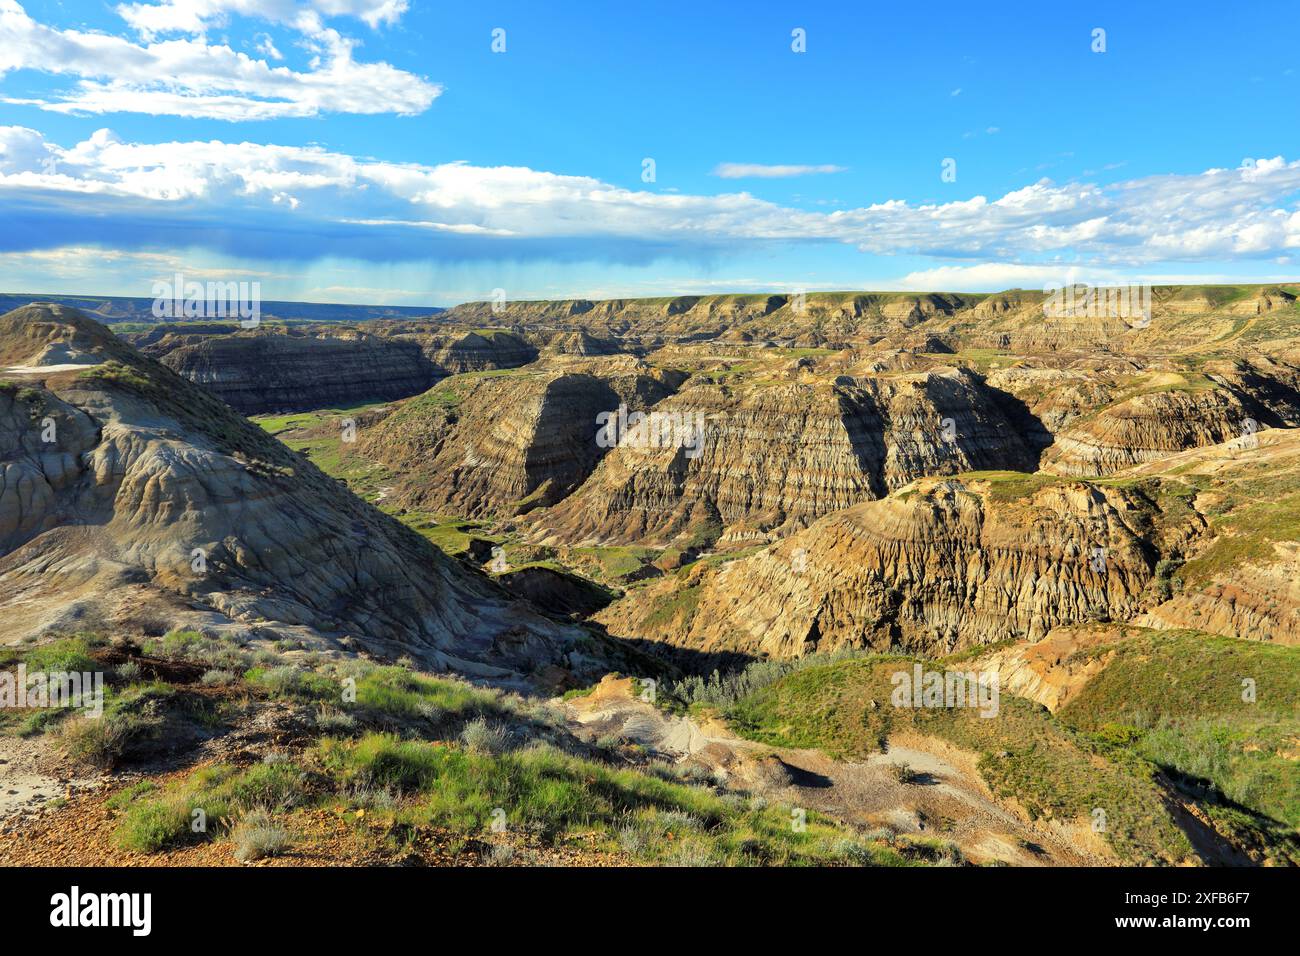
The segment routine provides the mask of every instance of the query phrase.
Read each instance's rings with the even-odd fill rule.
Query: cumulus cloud
[[[286,24],[302,21],[304,16],[354,17],[375,28],[382,24],[395,24],[409,7],[406,0],[264,0],[166,0],[160,3],[125,3],[117,6],[116,11],[130,26],[147,39],[165,33],[201,34],[211,26],[225,24],[230,13]]]
[[[846,167],[826,164],[818,165],[774,165],[731,163],[721,163],[712,171],[712,175],[726,179],[749,178],[787,178],[810,175],[839,173],[846,171]]]
[[[735,250],[740,243],[846,243],[875,255],[920,254],[964,264],[993,261],[1034,266],[1064,258],[1102,267],[1161,262],[1277,258],[1300,248],[1300,163],[1277,157],[1247,167],[1145,177],[1103,186],[1040,180],[995,198],[976,196],[933,205],[890,200],[852,209],[818,212],[784,207],[742,191],[707,195],[633,190],[585,176],[563,175],[519,166],[429,165],[364,159],[318,147],[212,142],[126,143],[105,130],[67,149],[23,127],[0,127],[0,207],[24,209],[24,228],[0,229],[0,244],[19,248],[42,218],[68,217],[65,223],[110,222],[116,233],[208,223],[233,223],[264,238],[294,233],[296,253],[310,257],[315,243],[330,241],[364,250],[369,242],[376,258],[440,243],[439,251],[504,258],[561,256],[603,259],[612,245],[689,254],[692,249]]]
[[[190,0],[158,6],[136,5],[118,8],[146,39],[143,45],[109,34],[56,29],[34,21],[15,0],[0,0],[0,76],[23,68],[77,78],[75,88],[49,96],[5,99],[7,103],[37,106],[48,111],[81,114],[124,112],[222,119],[231,121],[314,116],[327,112],[415,114],[424,111],[441,92],[439,85],[383,62],[359,63],[353,56],[355,42],[325,25],[318,10],[285,4],[282,12],[303,35],[303,43],[313,55],[310,69],[298,71],[207,42],[201,31],[218,13],[256,11],[265,18],[280,19],[279,4],[240,0]],[[385,17],[403,3],[369,4],[362,0],[316,0],[325,13],[347,8],[363,19]],[[165,32],[194,33],[198,36],[161,40],[156,35]],[[262,54],[275,61],[278,52],[272,47]]]

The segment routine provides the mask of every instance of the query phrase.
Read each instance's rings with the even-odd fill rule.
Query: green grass
[[[800,670],[748,696],[726,714],[744,736],[776,746],[817,747],[837,757],[859,757],[878,750],[891,733],[908,730],[940,738],[979,755],[978,770],[997,796],[1014,798],[1032,817],[1071,822],[1086,820],[1096,807],[1106,810],[1109,841],[1121,858],[1134,863],[1175,862],[1189,857],[1192,847],[1168,814],[1151,764],[1125,755],[1103,757],[1099,744],[1059,722],[1038,705],[1003,694],[998,717],[984,719],[971,709],[907,709],[891,707],[891,672],[912,666],[910,659],[894,657],[853,660]]]
[[[434,514],[422,511],[391,511],[392,515],[425,538],[448,555],[457,556],[467,552],[471,538],[481,538],[496,544],[506,540],[501,536],[483,531],[488,526],[483,522],[452,516]],[[381,510],[387,510],[381,503]]]
[[[1270,495],[1265,489],[1255,489],[1265,494],[1261,500],[1247,501],[1231,498],[1220,506],[1224,513],[1212,518],[1212,527],[1216,535],[1209,545],[1186,563],[1175,577],[1175,581],[1189,587],[1207,584],[1217,575],[1239,569],[1244,564],[1268,559],[1274,556],[1274,543],[1300,541],[1300,491],[1286,491],[1286,487],[1294,488],[1294,475],[1284,479],[1285,484]]]
[[[202,841],[227,833],[237,812],[258,809],[281,810],[294,806],[305,798],[306,779],[302,771],[289,764],[258,764],[241,772],[226,764],[203,768],[162,790],[137,786],[114,796],[118,807],[126,812],[115,833],[116,840],[123,848],[140,852],[155,852]],[[202,820],[202,829],[196,829],[196,819]]]
[[[310,429],[323,425],[334,419],[382,407],[390,403],[382,402],[362,402],[356,404],[284,414],[274,414],[250,416],[250,420],[257,424],[271,435],[278,436],[286,432]]]
[[[1050,475],[1002,470],[985,470],[962,473],[954,477],[965,483],[980,481],[988,483],[988,496],[992,501],[1005,502],[1022,500],[1049,486],[1074,480]]]
[[[27,648],[7,648],[7,663],[24,663],[29,673],[36,672],[92,672],[101,670],[100,666],[90,655],[91,646],[85,637],[69,637]]]
[[[379,667],[366,672],[357,682],[357,705],[387,715],[415,718],[436,714],[440,719],[465,720],[502,711],[498,695],[477,688],[467,683],[430,677],[412,672],[400,667]]]
[[[762,862],[792,865],[845,863],[844,831],[811,813],[804,833],[793,830],[789,811],[774,807],[753,808],[739,800],[726,800],[708,791],[631,770],[619,770],[545,746],[501,755],[474,754],[461,748],[372,734],[358,741],[322,740],[317,757],[331,778],[348,787],[389,787],[409,796],[397,818],[406,823],[445,827],[467,836],[485,832],[502,810],[507,828],[539,834],[550,843],[581,834],[597,833],[610,849],[620,848],[647,862],[701,862],[740,865]],[[885,845],[851,840],[871,864],[900,864],[905,859]]]
[[[1062,721],[1077,729],[1124,742],[1133,750],[1162,767],[1196,780],[1206,781],[1237,804],[1296,828],[1300,826],[1300,698],[1300,648],[1255,643],[1189,632],[1154,632],[1089,652],[1092,657],[1114,652],[1114,660],[1057,714]],[[1242,700],[1244,679],[1254,680],[1255,701]]]
[[[339,702],[342,698],[343,684],[338,680],[311,670],[286,665],[250,667],[243,675],[243,679],[251,686],[261,690],[271,696],[306,702]]]

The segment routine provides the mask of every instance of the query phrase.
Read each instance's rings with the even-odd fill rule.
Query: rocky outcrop
[[[806,525],[826,513],[884,495],[920,475],[952,473],[969,469],[1030,467],[1031,454],[985,390],[969,373],[953,370],[875,378],[837,377],[833,382],[803,374],[797,363],[782,380],[732,383],[703,377],[655,408],[655,417],[631,428],[578,491],[536,520],[535,531],[544,541],[665,544],[682,537],[726,537],[729,541],[764,540]]]
[[[538,355],[538,350],[520,336],[504,331],[472,332],[451,336],[441,336],[425,345],[425,352],[429,359],[448,375],[472,371],[516,368],[534,361]]]
[[[1074,625],[1055,628],[1040,641],[1019,643],[992,651],[971,662],[970,669],[980,672],[997,672],[1001,691],[1034,701],[1054,713],[1074,699],[1092,679],[1102,672],[1116,656],[1110,647],[1137,630],[1123,625]]]
[[[576,633],[539,616],[481,575],[470,572],[400,524],[366,504],[202,389],[130,349],[93,321],[62,307],[27,307],[0,318],[0,356],[20,383],[0,391],[0,530],[0,641],[10,643],[31,635],[88,628],[154,634],[176,627],[190,627],[240,640],[294,636],[320,648],[359,646],[392,658],[406,653],[430,666],[501,678],[568,661]],[[74,345],[82,360],[99,359],[74,370],[48,359]],[[56,426],[48,443],[45,418]]]
[[[1160,459],[1185,449],[1213,445],[1260,428],[1253,409],[1246,407],[1234,393],[1217,388],[1199,391],[1160,391],[1139,395],[1107,406],[1095,413],[1078,418],[1056,436],[1054,444],[1044,454],[1043,469],[1057,474],[1087,476],[1107,475],[1141,463]]]
[[[633,412],[648,408],[671,393],[681,379],[628,360],[578,362],[502,375],[450,378],[430,392],[411,400],[366,433],[359,450],[400,476],[391,500],[404,506],[473,517],[518,514],[561,500],[584,480],[607,450],[598,440],[601,414],[616,413],[621,406]]]
[[[164,364],[188,380],[207,389],[235,409],[246,414],[319,408],[402,398],[424,391],[445,373],[427,359],[417,344],[345,330],[316,334],[298,331],[258,331],[224,335],[210,335],[179,343],[165,339],[151,347]]]
[[[1158,556],[1145,538],[1152,504],[1135,492],[1065,481],[1045,483],[1012,478],[923,480],[904,492],[835,513],[760,553],[711,569],[698,566],[635,590],[596,617],[614,634],[659,640],[700,653],[790,657],[848,647],[914,651],[932,656],[1003,639],[1040,639],[1055,626],[1094,619],[1126,618],[1142,610]]]
[[[584,328],[571,332],[565,332],[542,336],[544,341],[543,350],[546,354],[584,356],[594,356],[615,355],[622,351],[620,343],[614,340],[601,338],[591,335]]]

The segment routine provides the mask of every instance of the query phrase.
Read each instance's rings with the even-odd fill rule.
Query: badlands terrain
[[[0,709],[0,863],[131,865],[1297,865],[1300,848],[1300,285],[1156,287],[1148,316],[1045,308],[1045,294],[820,293],[465,304],[437,314],[323,322],[278,317],[253,330],[218,321],[148,324],[133,312],[88,314],[68,304],[32,302],[0,316],[0,664],[9,672],[103,672],[104,715],[38,706]],[[997,675],[998,709],[895,706],[894,675],[912,668]]]

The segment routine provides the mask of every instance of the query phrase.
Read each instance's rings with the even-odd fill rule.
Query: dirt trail
[[[816,750],[777,748],[738,738],[719,722],[696,723],[692,718],[669,715],[633,695],[632,680],[608,677],[589,695],[563,703],[576,734],[590,739],[613,734],[673,761],[696,764],[714,772],[725,786],[757,794],[780,803],[813,810],[865,828],[886,828],[896,834],[935,838],[955,843],[970,862],[983,863],[998,861],[1018,866],[1103,865],[1110,862],[1104,847],[1091,841],[1086,834],[1029,822],[993,796],[975,769],[976,757],[935,739],[912,734],[892,737],[887,751],[859,761],[837,761]],[[899,765],[910,768],[906,781],[900,780]]]

